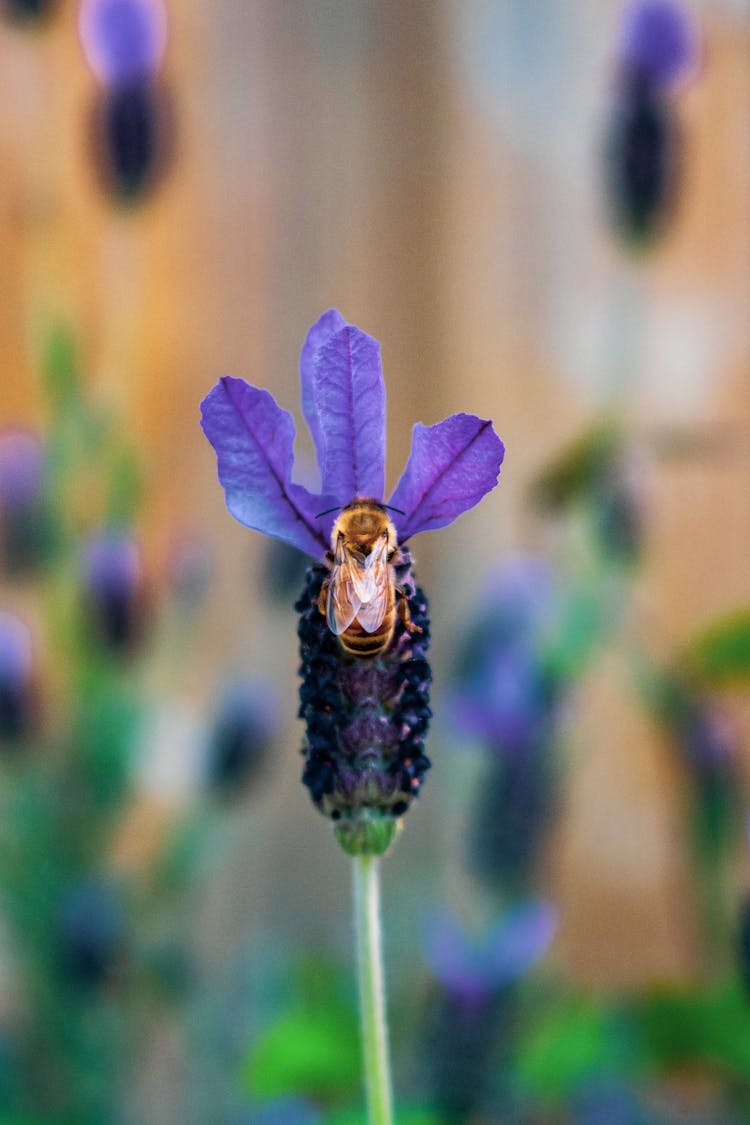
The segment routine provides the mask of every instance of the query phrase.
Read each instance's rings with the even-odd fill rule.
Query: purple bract
[[[541,899],[527,901],[510,909],[481,941],[470,936],[450,914],[440,914],[430,926],[425,937],[426,958],[434,975],[450,993],[468,1004],[480,1003],[497,989],[511,983],[522,976],[544,955],[554,936],[558,925],[557,910],[549,903]]]
[[[79,17],[79,30],[85,55],[97,78],[106,85],[125,85],[153,76],[161,63],[166,43],[167,26],[166,11],[162,0],[82,0]]]
[[[43,456],[41,444],[33,434],[22,430],[8,430],[0,435],[0,506],[14,510],[25,509],[33,506],[38,499],[41,489],[43,470]]]
[[[0,611],[0,691],[12,691],[17,692],[25,688],[30,678],[33,658],[31,633],[27,625],[13,614]]]
[[[619,65],[628,73],[647,82],[652,86],[666,89],[681,81],[696,69],[699,57],[699,46],[697,29],[685,5],[672,0],[636,0],[623,8],[616,53]]]
[[[292,481],[294,425],[291,415],[279,407],[270,393],[228,376],[221,379],[202,402],[202,428],[217,453],[219,477],[230,513],[242,524],[288,543],[317,559],[325,555],[336,511],[359,496],[381,500],[384,492],[385,458],[385,395],[378,342],[345,321],[336,310],[329,310],[312,326],[303,347],[300,361],[302,406],[316,449],[323,484],[319,495]],[[415,425],[410,459],[388,503],[403,511],[392,516],[401,543],[420,532],[447,525],[478,502],[496,484],[505,449],[489,422],[469,414],[456,414],[433,426]]]

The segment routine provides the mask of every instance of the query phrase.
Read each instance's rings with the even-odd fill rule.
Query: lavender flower
[[[567,672],[552,659],[553,635],[560,612],[560,596],[546,563],[530,555],[512,561],[489,581],[481,596],[478,617],[469,627],[449,703],[449,714],[455,729],[483,743],[489,758],[472,820],[470,862],[477,876],[493,889],[499,884],[523,890],[530,879],[553,806],[554,762],[552,752],[565,696]]]
[[[624,8],[616,51],[617,71],[617,91],[614,110],[608,131],[607,154],[607,189],[614,224],[629,241],[642,245],[660,233],[670,216],[676,198],[681,154],[680,132],[668,94],[698,67],[698,36],[684,6],[671,0],[638,0]]]
[[[82,581],[89,621],[93,632],[106,647],[115,652],[127,651],[138,638],[143,621],[143,566],[138,544],[129,534],[116,530],[107,530],[92,537],[85,547],[82,563]]]
[[[42,445],[35,435],[24,430],[10,429],[0,434],[0,564],[9,575],[21,575],[33,569],[44,558],[50,535],[49,514],[44,493],[44,459]]]
[[[278,728],[278,701],[270,684],[259,679],[231,684],[222,697],[209,743],[208,770],[211,784],[220,793],[228,795],[255,778],[262,765]]]
[[[98,166],[106,188],[123,201],[138,199],[153,182],[166,157],[170,115],[164,88],[156,81],[166,45],[167,24],[165,8],[161,0],[83,0],[79,16],[79,31],[86,58],[103,87],[94,118],[95,142]]]
[[[6,612],[0,612],[0,740],[14,741],[23,735],[28,728],[31,708],[32,647],[31,634],[26,624],[14,615]]]
[[[434,920],[426,931],[425,944],[426,959],[439,986],[428,1031],[430,1085],[439,1109],[451,1120],[462,1121],[482,1104],[492,1053],[507,1050],[515,1013],[516,985],[547,951],[558,926],[557,912],[547,901],[531,899],[521,903],[507,911],[481,941],[471,938],[452,916],[445,914]]]
[[[379,653],[366,659],[346,652],[319,609],[321,591],[335,562],[329,546],[336,513],[363,497],[383,512],[385,453],[385,391],[377,342],[330,309],[310,329],[301,354],[302,407],[315,445],[323,482],[319,495],[292,480],[294,424],[269,393],[230,376],[222,379],[202,403],[202,428],[217,452],[219,477],[230,513],[240,522],[303,551],[318,562],[308,570],[305,589],[298,604],[301,660],[301,714],[306,723],[304,780],[318,809],[336,822],[336,835],[343,847],[354,854],[384,852],[396,832],[396,823],[418,791],[429,763],[422,749],[429,718],[428,700],[430,671],[426,657],[429,635],[426,600],[414,581],[406,541],[419,532],[445,526],[476,503],[495,485],[505,449],[488,421],[458,413],[433,426],[415,425],[410,459],[389,501],[399,546],[390,550],[388,572],[400,610],[389,641]],[[364,545],[352,572],[358,583],[372,561],[372,544]],[[358,623],[369,594],[357,602],[354,624]]]

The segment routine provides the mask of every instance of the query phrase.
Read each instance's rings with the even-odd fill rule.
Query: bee
[[[330,566],[330,573],[323,583],[317,605],[345,653],[362,658],[376,657],[387,650],[393,638],[397,614],[410,632],[421,631],[411,620],[405,591],[396,583],[395,570],[400,554],[395,527],[387,515],[385,505],[373,499],[357,498],[343,509],[333,525],[331,540],[332,550],[327,556]]]

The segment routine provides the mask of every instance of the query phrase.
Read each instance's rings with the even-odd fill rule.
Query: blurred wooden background
[[[331,304],[381,341],[389,396],[388,480],[394,484],[407,457],[411,426],[463,409],[493,418],[508,450],[500,488],[452,528],[419,541],[416,556],[433,605],[437,694],[449,651],[481,575],[504,555],[541,544],[526,498],[527,482],[554,452],[613,399],[614,371],[621,371],[617,405],[639,434],[672,424],[698,431],[721,425],[733,437],[718,456],[650,465],[649,547],[632,606],[632,628],[666,654],[698,626],[748,598],[750,545],[750,11],[745,3],[696,3],[705,42],[702,72],[675,102],[685,133],[684,188],[673,229],[648,259],[629,258],[607,230],[601,193],[601,137],[612,94],[612,47],[618,4],[580,1],[289,0],[172,0],[164,78],[177,123],[173,164],[150,202],[125,214],[104,197],[93,172],[88,128],[97,88],[77,42],[75,3],[62,0],[54,20],[38,34],[0,26],[0,168],[0,286],[1,422],[39,422],[39,334],[61,318],[74,328],[91,388],[114,409],[145,460],[148,484],[142,531],[152,573],[162,572],[172,538],[188,529],[206,534],[217,548],[210,612],[171,682],[185,709],[198,709],[221,674],[237,668],[269,673],[283,687],[287,746],[237,830],[238,843],[211,895],[235,895],[238,928],[248,916],[292,937],[304,912],[311,934],[332,933],[347,911],[346,867],[298,783],[293,613],[265,605],[255,579],[267,544],[226,515],[212,452],[198,430],[198,402],[221,374],[234,373],[271,389],[284,407],[298,411],[297,356],[308,325]],[[678,846],[678,787],[670,757],[631,701],[617,646],[598,663],[571,731],[569,784],[547,878],[564,916],[556,956],[581,979],[611,984],[688,972],[694,966],[684,860]],[[454,768],[439,729],[430,743],[436,769],[387,871],[386,893],[398,904],[400,872],[423,869],[426,894],[461,893],[442,816]],[[207,944],[221,940],[222,911],[207,909],[200,924]]]

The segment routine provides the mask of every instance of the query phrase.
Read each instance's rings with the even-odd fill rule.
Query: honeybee
[[[393,638],[397,613],[410,631],[422,631],[411,622],[405,591],[396,582],[394,561],[398,561],[399,551],[396,531],[386,512],[385,506],[376,500],[357,498],[344,508],[334,523],[331,538],[332,549],[328,556],[331,569],[321,588],[317,606],[346,653],[362,658],[375,657],[387,650]]]

